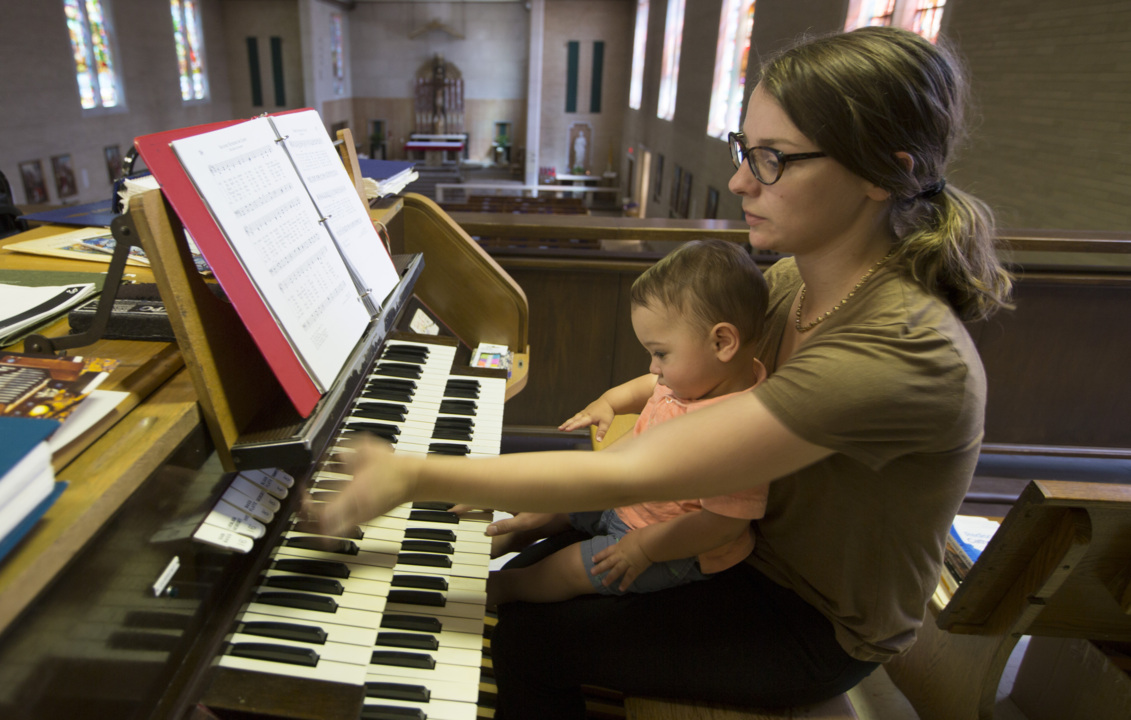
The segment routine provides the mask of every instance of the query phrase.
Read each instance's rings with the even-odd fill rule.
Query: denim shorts
[[[593,536],[581,542],[582,559],[589,578],[598,594],[611,595],[652,592],[707,579],[712,577],[701,572],[697,558],[691,557],[652,564],[636,579],[626,592],[619,589],[621,577],[608,588],[602,584],[606,573],[597,576],[590,574],[594,566],[593,555],[614,544],[622,537],[630,532],[630,528],[622,521],[615,511],[610,509],[602,512],[594,511],[569,514],[571,526]]]

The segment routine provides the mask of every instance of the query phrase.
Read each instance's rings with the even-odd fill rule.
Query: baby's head
[[[651,357],[650,371],[677,396],[688,399],[700,399],[735,392],[752,386],[765,375],[756,356],[756,348],[762,334],[768,302],[768,291],[760,270],[743,245],[712,239],[686,243],[654,265],[636,280],[631,289],[632,318],[634,330]]]
[[[685,243],[651,267],[634,282],[631,289],[632,307],[668,308],[676,311],[687,321],[700,327],[705,331],[719,323],[731,323],[737,328],[741,343],[746,344],[761,339],[768,302],[768,290],[761,272],[743,244],[713,239],[705,239]]]

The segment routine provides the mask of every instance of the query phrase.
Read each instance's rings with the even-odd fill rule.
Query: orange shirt
[[[618,516],[633,530],[669,520],[682,515],[704,509],[725,517],[757,519],[764,516],[769,486],[764,485],[729,495],[690,500],[655,502],[646,502],[616,509]],[[657,384],[652,396],[641,413],[634,428],[634,435],[638,435],[652,426],[733,396],[737,393],[696,401],[683,400],[672,395],[669,388]],[[701,571],[705,573],[720,572],[742,561],[754,547],[753,529],[749,527],[744,533],[733,541],[698,556]]]

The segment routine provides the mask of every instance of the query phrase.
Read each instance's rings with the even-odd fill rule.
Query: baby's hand
[[[610,404],[602,399],[598,399],[560,425],[558,429],[562,431],[570,431],[591,426],[596,426],[595,439],[599,442],[603,439],[615,416],[615,412]]]
[[[610,586],[619,578],[623,578],[618,588],[623,592],[627,591],[632,584],[652,563],[643,550],[635,533],[630,532],[617,542],[594,555],[593,575],[607,574],[601,583],[606,587]]]

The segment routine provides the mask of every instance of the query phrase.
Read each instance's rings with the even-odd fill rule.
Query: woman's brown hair
[[[936,46],[912,32],[886,27],[868,27],[802,42],[770,59],[763,65],[759,85],[779,103],[798,129],[838,163],[892,194],[891,230],[898,239],[896,261],[920,283],[948,300],[964,320],[986,318],[1001,307],[1010,307],[1011,279],[995,255],[993,213],[984,202],[946,182],[945,170],[965,132],[964,115],[969,89],[959,60],[945,45]],[[910,169],[897,155],[904,151],[915,161]]]

